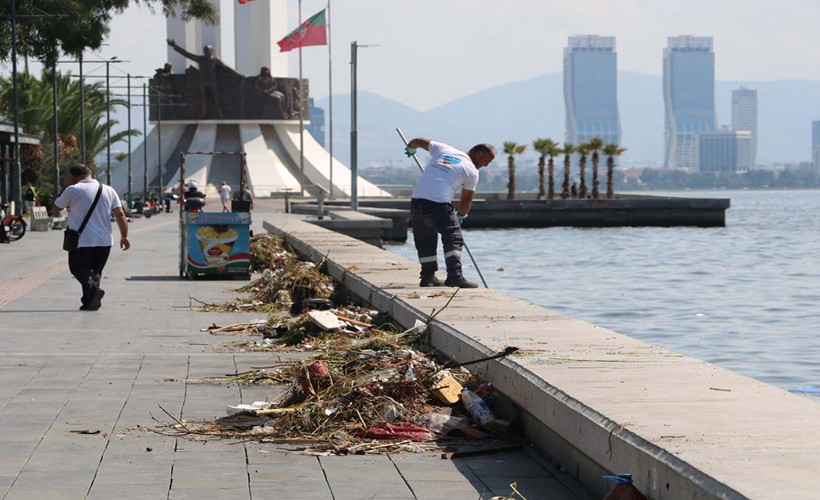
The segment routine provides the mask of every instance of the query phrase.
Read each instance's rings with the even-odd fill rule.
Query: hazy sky
[[[350,42],[381,45],[359,50],[358,87],[422,110],[495,86],[562,70],[562,52],[570,34],[616,35],[619,69],[657,75],[662,73],[662,50],[669,35],[690,34],[714,37],[717,80],[770,80],[797,79],[820,80],[820,45],[817,41],[820,0],[395,0],[331,0],[334,95],[350,92]],[[99,57],[117,56],[131,62],[112,69],[112,74],[150,74],[165,61],[165,18],[150,13],[146,7],[132,7],[113,21],[110,45],[101,49]],[[303,50],[304,77],[310,79],[312,96],[319,98],[328,95],[328,47],[311,47]],[[233,43],[224,39],[233,25],[232,8],[244,8],[234,0],[222,0],[223,24],[223,60],[233,62]],[[324,0],[302,0],[303,19],[326,6]],[[296,0],[269,0],[289,6],[290,27],[298,26]],[[295,55],[289,63],[295,76]]]

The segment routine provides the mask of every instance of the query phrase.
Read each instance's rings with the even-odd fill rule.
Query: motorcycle
[[[0,225],[0,243],[9,243],[21,239],[25,234],[27,225],[22,216],[10,214],[6,216],[6,212],[8,205],[4,204],[0,206],[0,220],[3,222]]]

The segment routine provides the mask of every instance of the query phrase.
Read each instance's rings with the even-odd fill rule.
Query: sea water
[[[465,239],[489,288],[674,351],[713,363],[745,375],[815,398],[820,397],[820,335],[816,323],[820,308],[820,191],[726,191],[661,193],[665,195],[732,199],[724,228],[675,227],[568,228],[465,230]],[[411,231],[406,245],[388,245],[389,251],[416,260]],[[461,256],[467,278],[481,281],[466,251]],[[445,269],[439,251],[439,268]]]

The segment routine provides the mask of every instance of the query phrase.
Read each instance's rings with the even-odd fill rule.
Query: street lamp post
[[[111,138],[110,133],[111,129],[110,116],[110,68],[110,64],[122,62],[117,57],[113,57],[105,61],[106,69],[106,117],[107,141],[106,145],[107,153],[107,159],[106,170],[107,184],[111,185],[111,155],[110,144]]]
[[[17,80],[17,36],[16,13],[16,6],[17,0],[11,0],[12,56],[13,103],[14,125],[13,165],[11,172],[11,191],[10,196],[15,205],[14,212],[17,216],[21,213],[22,201],[22,196],[20,150],[19,144],[20,140],[19,135],[19,104]]]
[[[350,134],[351,160],[351,206],[352,210],[358,210],[357,175],[357,47],[358,49],[357,41],[351,42],[351,130]]]
[[[148,192],[148,182],[147,139],[147,118],[149,106],[147,95],[147,84],[143,83],[143,134],[143,147],[144,169],[143,179],[144,183],[143,195]]]
[[[127,93],[128,111],[127,118],[128,138],[127,137],[128,144],[128,184],[127,188],[128,196],[128,203],[130,204],[132,200],[132,172],[131,155],[132,151],[131,140],[131,83],[130,85],[131,78],[131,74],[127,73]]]
[[[361,47],[371,47],[380,45],[359,45],[356,40],[351,43],[351,131],[350,136],[351,146],[351,208],[358,211],[358,173],[357,126],[357,50]]]

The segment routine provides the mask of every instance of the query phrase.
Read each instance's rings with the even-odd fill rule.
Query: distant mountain
[[[550,137],[558,141],[564,140],[563,78],[561,73],[553,73],[523,81],[494,87],[453,101],[424,112],[417,111],[399,102],[368,92],[358,92],[358,113],[359,165],[403,161],[402,146],[394,128],[400,127],[408,138],[420,135],[437,139],[465,149],[477,142],[491,142],[499,148],[504,140],[530,144],[535,137]],[[716,105],[719,124],[731,125],[731,91],[741,86],[758,90],[759,122],[758,163],[806,161],[810,158],[811,120],[820,120],[820,81],[717,81],[716,86]],[[663,161],[663,128],[664,112],[661,77],[624,71],[619,73],[619,105],[622,125],[623,145],[629,150],[623,159],[623,165],[646,166],[660,166]],[[349,164],[350,94],[334,96],[334,155]],[[317,105],[326,109],[328,100],[318,100]]]

